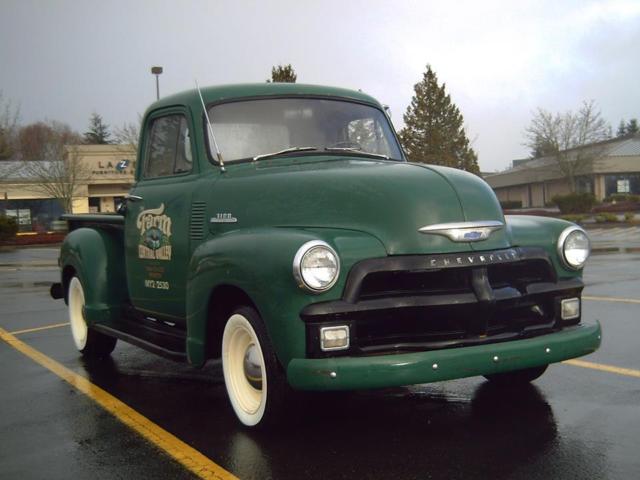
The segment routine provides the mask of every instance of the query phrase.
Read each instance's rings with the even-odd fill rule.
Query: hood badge
[[[466,222],[448,223],[429,225],[419,228],[419,233],[438,235],[444,236],[455,242],[474,242],[486,240],[494,231],[504,228],[504,224],[499,221],[475,221],[473,222]]]
[[[237,223],[238,221],[236,217],[235,217],[230,213],[217,213],[215,217],[210,218],[210,223]]]

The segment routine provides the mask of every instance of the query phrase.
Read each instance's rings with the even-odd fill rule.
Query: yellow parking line
[[[38,327],[26,329],[9,332],[13,335],[17,335],[34,332],[62,327],[67,326],[69,325],[69,321],[64,323],[54,324]]]
[[[224,469],[196,450],[145,417],[106,391],[91,382],[86,378],[70,370],[59,363],[21,341],[11,334],[0,327],[0,338],[8,344],[65,381],[89,397],[122,422],[159,448],[200,478],[225,480],[238,479],[234,475]]]
[[[618,302],[623,303],[640,304],[640,299],[624,298],[611,297],[595,296],[584,296],[583,294],[582,299],[587,300],[599,301]]]
[[[636,370],[632,369],[624,368],[608,365],[589,362],[581,360],[574,359],[570,360],[567,360],[561,363],[579,367],[592,369],[621,375],[633,377],[640,378],[640,370]]]

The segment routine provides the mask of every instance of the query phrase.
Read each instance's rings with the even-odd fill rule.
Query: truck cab
[[[505,217],[491,188],[477,176],[457,170],[407,161],[383,105],[364,93],[337,88],[294,84],[252,84],[211,87],[177,94],[154,103],[143,116],[135,182],[119,215],[64,215],[70,228],[60,253],[61,281],[52,288],[52,295],[68,302],[73,343],[83,355],[103,357],[111,353],[118,339],[199,368],[211,359],[221,359],[229,400],[241,423],[250,427],[275,422],[296,390],[351,390],[406,385],[480,375],[499,383],[527,383],[543,373],[548,364],[590,353],[600,346],[600,326],[581,322],[581,271],[590,253],[589,238],[579,226],[561,220],[532,217]]]

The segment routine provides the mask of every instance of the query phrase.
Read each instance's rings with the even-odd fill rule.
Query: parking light
[[[344,350],[349,348],[349,326],[343,326],[325,327],[320,329],[320,335],[321,351],[327,351]]]
[[[572,298],[564,299],[561,302],[561,316],[562,320],[568,320],[575,319],[580,317],[580,299],[576,297]]]

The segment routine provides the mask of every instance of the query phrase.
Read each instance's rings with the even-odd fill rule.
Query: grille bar
[[[380,354],[388,352],[446,348],[498,341],[547,333],[563,326],[558,313],[558,303],[561,298],[579,296],[584,285],[580,278],[559,280],[545,250],[536,248],[514,248],[500,251],[466,254],[467,260],[459,259],[460,255],[432,255],[392,257],[366,260],[355,265],[349,273],[341,300],[307,305],[300,314],[307,327],[307,351],[310,356]],[[317,330],[325,325],[349,325],[352,342],[349,351],[329,353],[317,351]]]

